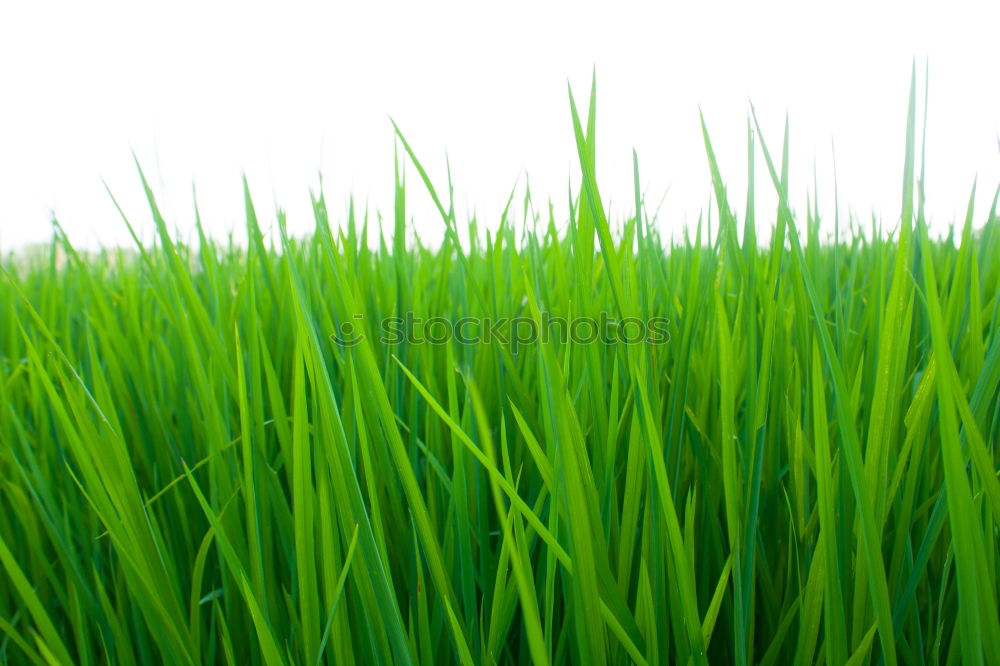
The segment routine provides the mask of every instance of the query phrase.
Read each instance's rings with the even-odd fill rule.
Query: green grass
[[[702,127],[716,204],[680,241],[665,243],[639,189],[639,158],[634,158],[634,216],[609,222],[595,176],[595,95],[582,115],[569,96],[583,186],[571,196],[568,223],[513,197],[492,233],[456,219],[448,183],[426,172],[400,131],[392,230],[351,205],[345,225],[335,225],[321,194],[314,197],[315,234],[289,238],[279,210],[276,241],[267,240],[246,188],[247,247],[213,241],[201,231],[194,247],[174,240],[143,177],[158,240],[133,249],[78,253],[58,227],[47,260],[8,258],[0,285],[0,664],[321,664],[1000,663],[997,442],[1000,438],[1000,219],[974,210],[943,240],[928,237],[914,84],[909,101],[900,217],[885,226],[835,219],[839,242],[822,242],[815,198],[796,216],[789,201],[788,130],[781,146],[749,122],[746,209],[736,217],[704,123]],[[383,343],[379,321],[407,313],[420,317],[529,318],[542,328],[547,317],[669,318],[669,344],[576,342]],[[438,248],[408,234],[406,198],[431,194],[446,232]],[[777,192],[777,211],[754,210],[757,187]],[[358,345],[335,343],[346,322],[364,334]],[[403,163],[414,166],[425,191],[408,192]],[[770,243],[757,243],[760,220],[774,220]],[[771,182],[752,181],[762,159]]]

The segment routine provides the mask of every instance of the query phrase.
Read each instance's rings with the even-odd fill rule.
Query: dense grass
[[[441,197],[400,134],[401,145],[439,209],[448,233],[439,249],[407,241],[406,189],[397,174],[394,229],[377,249],[367,247],[368,217],[352,209],[342,232],[334,229],[323,197],[314,199],[316,232],[305,240],[286,237],[280,213],[280,247],[265,240],[247,192],[248,248],[219,244],[201,235],[196,248],[175,243],[146,188],[159,236],[155,245],[81,256],[58,231],[48,261],[8,260],[0,299],[0,664],[610,663],[1000,663],[997,441],[1000,437],[1000,226],[994,209],[977,217],[972,207],[957,237],[929,240],[923,215],[914,94],[910,93],[901,217],[886,230],[844,220],[840,244],[821,243],[815,204],[797,218],[789,207],[787,150],[776,152],[751,120],[746,212],[737,220],[704,132],[717,206],[688,238],[665,245],[636,188],[635,217],[609,227],[594,177],[594,97],[584,126],[572,107],[583,181],[566,226],[520,202],[509,205],[495,234],[458,226],[446,189]],[[578,343],[382,344],[378,322],[410,312],[420,317],[610,316],[671,319],[668,345]],[[753,162],[765,159],[780,205],[778,211],[754,211]],[[348,321],[361,327],[365,340],[345,347],[330,340]],[[775,225],[769,245],[756,242],[757,219]]]

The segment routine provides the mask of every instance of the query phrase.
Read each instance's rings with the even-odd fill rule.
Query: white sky
[[[823,210],[832,211],[831,136],[836,142],[841,201],[867,219],[874,210],[890,225],[898,215],[910,62],[929,59],[928,208],[938,230],[963,215],[972,182],[979,175],[980,224],[1000,178],[1000,3],[861,2],[724,4],[687,2],[653,6],[625,3],[421,3],[17,2],[0,3],[0,250],[49,239],[52,209],[78,245],[130,243],[102,183],[104,179],[147,238],[151,223],[131,157],[133,149],[153,182],[170,222],[187,235],[193,230],[192,183],[196,184],[203,221],[216,236],[242,229],[241,172],[247,173],[263,223],[271,223],[276,202],[287,210],[292,231],[307,232],[312,225],[307,194],[321,168],[332,211],[345,211],[349,191],[391,220],[393,137],[388,115],[396,119],[441,190],[446,189],[445,150],[450,156],[459,215],[475,208],[482,222],[494,226],[515,179],[526,171],[539,204],[551,195],[559,221],[565,220],[568,178],[578,181],[566,91],[567,79],[585,99],[593,65],[598,75],[598,177],[615,218],[632,212],[631,148],[639,150],[642,183],[654,205],[669,185],[660,225],[668,234],[693,221],[709,199],[710,181],[698,123],[698,104],[703,108],[734,206],[741,211],[745,198],[747,100],[753,100],[772,151],[778,151],[785,110],[792,120],[792,195],[802,211],[816,161]],[[430,241],[441,237],[441,222],[410,167],[408,207],[419,233]],[[758,157],[758,219],[770,226],[774,198]]]

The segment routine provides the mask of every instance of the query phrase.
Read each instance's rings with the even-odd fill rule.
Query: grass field
[[[1000,664],[998,607],[1000,383],[1000,224],[995,211],[973,211],[947,238],[929,238],[923,212],[922,152],[914,87],[909,99],[900,218],[879,223],[823,220],[842,241],[827,242],[814,202],[793,215],[788,192],[787,137],[763,137],[751,118],[748,146],[750,186],[735,215],[705,131],[705,146],[717,204],[683,240],[664,242],[636,184],[633,218],[608,222],[595,179],[594,97],[572,115],[583,185],[571,199],[568,223],[513,200],[492,234],[455,219],[449,186],[426,174],[401,134],[393,221],[376,248],[365,243],[373,218],[353,209],[342,226],[315,197],[315,234],[300,238],[267,239],[246,192],[247,247],[219,243],[203,235],[193,248],[174,241],[147,185],[157,242],[83,255],[59,231],[45,260],[7,259],[0,289],[0,664],[551,664],[659,663]],[[426,247],[409,232],[405,199],[430,192],[447,230],[441,247]],[[611,337],[535,336],[554,321],[597,321]],[[423,320],[426,335],[386,340],[385,321]],[[668,323],[666,337],[622,335],[653,320]],[[755,210],[754,189],[777,191],[778,210]],[[483,339],[483,323],[518,321],[504,338]],[[754,163],[766,162],[770,182],[753,184]],[[767,245],[756,240],[761,225],[773,229]]]

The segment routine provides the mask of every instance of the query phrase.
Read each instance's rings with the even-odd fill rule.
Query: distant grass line
[[[129,250],[79,254],[60,230],[44,258],[7,260],[0,292],[0,664],[706,664],[1000,664],[998,588],[1000,493],[1000,220],[970,207],[964,224],[941,241],[927,238],[914,80],[909,100],[901,214],[891,233],[836,220],[838,243],[822,243],[815,201],[796,219],[788,201],[788,144],[767,143],[753,117],[748,135],[749,183],[742,219],[733,212],[706,128],[702,125],[716,207],[680,241],[665,243],[643,203],[636,156],[634,217],[609,224],[595,177],[595,93],[583,117],[569,96],[583,182],[566,225],[513,198],[492,233],[456,221],[450,185],[437,191],[401,132],[391,233],[369,248],[369,218],[352,207],[343,229],[334,229],[323,195],[314,197],[315,234],[289,238],[280,212],[277,247],[265,238],[246,189],[247,247],[217,243],[202,231],[195,247],[176,243],[143,176],[158,241]],[[502,344],[382,344],[376,322],[408,312],[424,318],[598,317],[670,319],[669,344],[588,344],[549,339],[513,349]],[[408,240],[403,159],[414,165],[447,230],[440,248]],[[349,347],[332,341],[344,322],[361,322],[365,339]],[[759,187],[778,192],[777,211],[755,210]],[[770,244],[760,247],[755,233],[762,220],[774,220]],[[770,183],[753,183],[754,160],[765,160]]]

